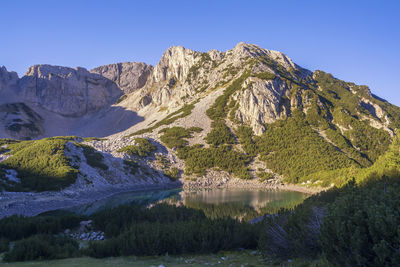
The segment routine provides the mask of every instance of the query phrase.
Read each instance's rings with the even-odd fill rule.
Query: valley
[[[318,70],[313,72],[299,66],[283,53],[262,48],[252,44],[240,43],[226,52],[214,50],[199,52],[179,46],[169,47],[155,66],[134,62],[117,63],[98,67],[91,70],[48,65],[33,65],[22,78],[2,67],[0,71],[0,220],[5,230],[0,233],[0,244],[6,261],[35,260],[41,255],[23,253],[26,247],[53,248],[46,259],[88,256],[95,258],[173,254],[218,253],[223,250],[258,249],[265,259],[271,257],[281,262],[290,258],[323,263],[327,261],[347,265],[367,263],[372,256],[378,264],[390,262],[393,251],[385,243],[359,252],[360,258],[330,256],[340,254],[348,244],[344,242],[335,250],[329,246],[342,231],[353,232],[352,217],[347,215],[348,223],[342,230],[338,217],[355,213],[347,200],[354,196],[359,209],[366,212],[358,215],[360,222],[367,224],[373,222],[396,225],[398,218],[383,222],[385,216],[363,216],[371,211],[365,201],[379,199],[378,208],[395,207],[400,169],[399,142],[400,108],[374,95],[368,87],[340,80],[328,73]],[[105,240],[95,240],[82,249],[79,242],[64,233],[89,220],[93,221],[95,229],[105,234]],[[365,235],[381,240],[360,226]],[[44,221],[50,225],[47,230],[39,225]],[[7,227],[18,229],[12,236]],[[144,201],[148,194],[157,200]],[[396,235],[388,229],[387,238]],[[375,256],[385,250],[383,259]],[[8,249],[15,243],[17,249]],[[181,193],[168,195],[175,190]],[[132,201],[138,198],[145,203]]]

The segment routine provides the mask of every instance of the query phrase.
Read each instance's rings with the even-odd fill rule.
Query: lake
[[[275,213],[282,208],[291,208],[303,201],[308,195],[303,193],[290,191],[276,190],[238,189],[213,189],[193,190],[174,189],[170,190],[149,191],[139,192],[125,192],[88,204],[68,210],[81,214],[89,215],[99,210],[107,208],[112,208],[122,204],[136,203],[142,205],[150,206],[159,203],[166,203],[178,206],[185,206],[189,208],[200,209],[209,217],[214,219],[227,216],[240,219],[249,220],[265,214],[271,214]]]

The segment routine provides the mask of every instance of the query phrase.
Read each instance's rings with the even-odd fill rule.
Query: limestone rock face
[[[18,139],[30,139],[40,135],[44,133],[43,118],[24,103],[9,103],[0,105],[0,121],[4,128],[5,133],[9,136]]]
[[[98,110],[108,104],[112,103],[122,95],[122,92],[114,82],[100,75],[88,72],[85,68],[71,68],[47,65],[36,65],[29,68],[25,75],[19,80],[19,94],[23,100],[39,105],[48,110],[64,116],[80,116]]]
[[[262,134],[265,130],[264,124],[271,123],[287,115],[286,112],[288,108],[285,104],[282,98],[288,91],[289,87],[279,79],[266,81],[256,78],[249,78],[244,82],[243,87],[247,88],[246,90],[240,91],[233,97],[237,102],[238,108],[235,114],[236,119],[250,126],[257,135]]]
[[[16,90],[17,88],[17,84],[19,79],[17,73],[15,72],[8,72],[6,68],[3,65],[0,69],[0,93],[8,89],[11,90]]]
[[[126,62],[122,63],[112,64],[101,66],[91,70],[90,72],[95,73],[107,78],[115,83],[119,88],[123,90],[126,95],[144,86],[153,70],[153,66],[144,63],[130,62]]]
[[[154,69],[154,73],[153,76],[154,82],[158,82],[168,80],[174,77],[179,80],[183,80],[188,74],[190,69],[195,63],[195,59],[197,55],[202,54],[186,48],[179,46],[174,46],[176,47],[171,47],[164,53],[159,62]]]
[[[252,127],[256,134],[260,134],[265,130],[263,124],[271,123],[290,113],[291,106],[282,96],[290,97],[291,84],[288,85],[280,75],[284,72],[286,77],[291,76],[295,80],[307,78],[312,79],[312,73],[298,66],[288,57],[281,52],[264,49],[252,44],[239,43],[233,49],[223,52],[212,50],[204,53],[198,52],[178,46],[169,48],[163,55],[144,87],[137,91],[126,100],[126,106],[138,111],[144,109],[148,110],[152,107],[157,110],[161,107],[172,110],[195,101],[202,95],[214,90],[224,90],[234,81],[246,73],[249,77],[242,86],[242,90],[233,96],[237,102],[238,107],[235,114],[235,119]],[[257,78],[257,74],[269,73],[274,79]],[[278,65],[280,72],[276,69]],[[293,108],[297,108],[296,104]]]

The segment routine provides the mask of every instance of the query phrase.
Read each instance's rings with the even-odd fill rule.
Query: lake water
[[[275,213],[281,208],[291,208],[303,201],[308,195],[297,192],[278,190],[261,190],[239,189],[217,189],[191,190],[173,189],[171,190],[164,190],[147,192],[124,192],[102,200],[97,201],[93,203],[79,207],[75,207],[72,211],[82,214],[91,214],[99,210],[106,208],[112,208],[122,204],[135,203],[148,206],[163,202],[174,205],[203,210],[208,217],[217,218],[227,216],[248,220],[262,215]]]

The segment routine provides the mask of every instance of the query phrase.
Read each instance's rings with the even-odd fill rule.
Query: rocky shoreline
[[[175,182],[146,185],[132,185],[107,187],[101,190],[83,190],[75,192],[71,190],[64,190],[56,192],[42,192],[38,193],[24,192],[0,192],[0,218],[16,215],[33,216],[46,212],[61,209],[67,209],[72,210],[76,207],[102,200],[124,192],[141,192],[179,188],[194,190],[223,188],[232,189],[251,189],[278,190],[295,191],[307,194],[314,194],[323,191],[325,188],[310,188],[289,184],[284,184],[278,180],[266,182],[260,182],[256,179],[248,180],[217,176],[211,178],[209,174],[207,177],[200,177],[195,181],[184,179]]]
[[[303,193],[308,194],[315,194],[320,192],[326,190],[326,188],[318,187],[307,187],[294,184],[287,184],[283,183],[281,178],[279,177],[261,182],[255,178],[247,180],[235,178],[231,178],[228,174],[223,175],[221,171],[215,171],[211,170],[204,176],[191,180],[189,176],[184,179],[180,179],[183,185],[183,189],[208,189],[221,188],[234,189],[256,189],[275,190],[279,190],[294,191]]]
[[[14,215],[33,216],[46,212],[61,209],[72,209],[87,204],[93,203],[110,197],[114,195],[126,192],[134,192],[171,189],[180,187],[180,183],[176,182],[171,182],[171,183],[144,185],[128,185],[117,187],[106,187],[101,190],[89,190],[74,192],[64,190],[56,192],[47,191],[38,193],[26,192],[0,192],[0,219],[6,217]]]

